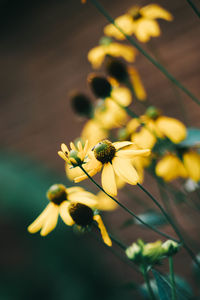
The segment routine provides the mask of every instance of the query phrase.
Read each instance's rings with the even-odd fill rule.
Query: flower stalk
[[[150,283],[148,271],[147,272],[146,268],[143,268],[142,271],[143,276],[145,281],[149,296],[151,300],[156,300],[156,298],[154,294]]]
[[[172,300],[177,300],[176,287],[174,275],[174,271],[173,260],[172,256],[169,256],[169,268],[170,276],[171,288],[171,292]]]

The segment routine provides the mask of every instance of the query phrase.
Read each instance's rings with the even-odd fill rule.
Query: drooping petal
[[[138,72],[135,68],[131,67],[128,68],[129,72],[130,80],[134,88],[135,93],[137,98],[142,101],[146,100],[147,96],[145,89],[143,85],[140,77]]]
[[[137,156],[149,156],[151,152],[149,149],[133,150],[123,150],[123,149],[116,152],[116,157],[119,157],[131,159]]]
[[[106,53],[105,52],[105,47],[104,47],[101,45],[91,49],[88,53],[88,60],[92,65],[94,69],[99,68],[102,64]]]
[[[133,142],[128,141],[124,141],[122,142],[115,142],[111,144],[115,147],[116,150],[118,150],[122,148],[133,144]]]
[[[125,159],[119,157],[115,157],[112,161],[113,166],[114,170],[119,177],[120,177],[126,182],[130,184],[135,185],[139,182],[139,177],[137,172],[131,163],[131,160]]]
[[[41,229],[44,223],[46,218],[48,218],[50,211],[51,213],[51,208],[52,204],[50,202],[43,211],[37,218],[33,223],[28,226],[28,231],[31,233],[35,233]]]
[[[151,37],[156,37],[160,35],[160,29],[158,24],[156,21],[147,19],[142,19],[142,20],[138,22],[135,32],[134,32],[138,40],[142,42],[148,42]]]
[[[44,224],[43,224],[41,232],[40,231],[41,236],[45,236],[53,230],[56,226],[58,218],[59,210],[59,206],[57,205],[52,204],[51,207],[50,212],[49,210],[48,218],[46,218]]]
[[[141,8],[140,12],[141,12],[142,16],[143,15],[147,18],[153,19],[157,18],[161,18],[166,20],[168,21],[172,21],[173,19],[173,17],[171,13],[170,13],[166,10],[160,6],[156,4],[151,4]]]
[[[112,99],[116,101],[118,103],[123,106],[128,106],[130,105],[132,101],[132,97],[131,93],[128,88],[124,87],[117,87],[113,89],[111,95]]]
[[[176,119],[164,116],[160,116],[155,122],[156,122],[156,125],[160,131],[172,141],[172,142],[177,143],[178,143],[185,139],[187,133],[185,125],[183,123]]]
[[[78,186],[74,186],[66,189],[67,195],[74,193],[80,192],[84,191],[84,188]]]
[[[70,202],[65,201],[60,205],[59,210],[59,212],[62,219],[66,225],[71,226],[75,223],[71,217],[69,213],[68,208],[70,204]]]
[[[113,196],[117,195],[117,190],[115,176],[113,168],[111,164],[112,163],[108,163],[104,165],[102,172],[101,179],[102,185],[105,191],[109,194]]]
[[[101,232],[102,238],[105,244],[111,247],[112,246],[112,242],[109,236],[102,220],[100,216],[101,215],[96,215],[92,218],[96,221]]]
[[[129,62],[133,62],[135,59],[135,57],[137,52],[135,48],[131,46],[125,45],[123,45],[119,43],[111,43],[105,48],[106,54],[110,55],[114,57],[122,57]]]
[[[127,14],[125,14],[115,19],[115,23],[128,35],[131,35],[133,31],[132,32],[132,27],[133,21],[131,16]],[[108,36],[112,36],[120,40],[124,40],[125,38],[124,36],[114,25],[110,24],[104,27],[104,34]]]
[[[101,191],[97,194],[97,198],[98,200],[96,208],[100,210],[110,211],[116,209],[118,206],[118,204],[103,192]]]

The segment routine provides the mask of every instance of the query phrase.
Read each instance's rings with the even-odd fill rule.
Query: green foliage
[[[190,127],[192,128],[187,128],[187,135],[186,139],[179,144],[181,146],[188,147],[200,145],[200,129],[198,128]]]

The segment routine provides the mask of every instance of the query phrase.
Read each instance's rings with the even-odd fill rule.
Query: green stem
[[[181,243],[192,259],[196,264],[200,269],[200,264],[196,258],[195,254],[193,252],[190,248],[186,243],[183,237],[178,228],[174,222],[157,200],[153,197],[153,195],[140,184],[139,183],[137,184],[140,189],[149,196],[154,203],[160,210],[163,214],[169,223],[172,227],[179,238]]]
[[[91,177],[83,167],[82,165],[79,166],[81,169],[95,185],[108,196],[113,200],[122,208],[132,216],[138,220],[141,223],[145,226],[147,227],[158,234],[164,236],[166,238],[171,239],[179,243],[181,242],[179,241],[165,233],[162,232],[156,228],[148,224],[141,219],[129,209],[112,196],[107,193],[95,180]]]
[[[130,36],[124,33],[124,31],[116,24],[114,20],[104,9],[100,3],[96,0],[90,0],[90,1],[108,21],[116,27],[126,38],[131,44],[135,47],[155,66],[171,81],[180,89],[186,94],[195,102],[199,105],[200,105],[200,100],[194,95],[180,82],[172,75],[155,59],[144,50],[137,41],[136,41]]]
[[[200,12],[191,0],[187,0],[188,3],[197,15],[200,19]]]
[[[172,296],[172,300],[177,300],[176,289],[176,287],[174,275],[174,271],[173,260],[172,256],[169,256],[169,268],[170,276],[171,288]]]
[[[149,276],[147,271],[145,267],[142,271],[143,276],[146,284],[150,299],[152,300],[156,300],[156,298],[153,292],[152,288],[150,284]]]

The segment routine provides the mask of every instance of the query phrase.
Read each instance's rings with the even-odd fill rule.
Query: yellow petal
[[[128,88],[124,87],[117,87],[113,89],[111,94],[111,98],[121,105],[124,106],[128,106],[130,105],[132,101],[132,97],[131,93]]]
[[[143,85],[140,77],[138,72],[135,68],[131,67],[128,68],[128,69],[131,82],[134,88],[135,93],[137,98],[142,101],[146,100],[147,96],[146,92]]]
[[[185,125],[183,123],[176,119],[164,116],[161,116],[155,121],[156,125],[160,131],[172,141],[172,142],[177,143],[178,143],[185,139],[187,133]]]
[[[179,177],[187,177],[187,172],[179,158],[174,155],[169,154],[162,158],[157,164],[155,169],[156,175],[161,177],[166,181],[170,181],[175,179]]]
[[[148,130],[144,127],[143,127],[140,132],[137,133],[133,133],[131,136],[131,140],[138,145],[138,147],[142,148],[143,149],[149,148],[152,149],[156,142],[156,137]]]
[[[130,184],[135,185],[139,182],[139,177],[136,170],[135,169],[132,165],[130,160],[117,157],[115,157],[112,161],[113,166],[114,170],[119,177],[120,177],[126,182]]]
[[[104,165],[102,172],[101,179],[102,185],[105,191],[109,194],[113,196],[117,195],[117,190],[115,176],[113,168],[111,164],[112,163],[108,163]]]
[[[116,202],[112,200],[109,196],[107,196],[104,192],[101,191],[97,194],[97,198],[98,200],[96,208],[100,210],[104,210],[109,211],[116,209],[118,206]]]
[[[112,242],[109,236],[102,220],[100,216],[98,215],[96,215],[92,218],[96,221],[101,232],[102,238],[105,244],[111,247],[112,246]]]
[[[95,207],[97,204],[97,198],[94,194],[84,191],[80,191],[82,192],[79,192],[71,194],[68,196],[68,200],[73,202],[80,203],[87,205],[91,207]]]
[[[52,204],[50,202],[43,211],[31,225],[29,225],[28,230],[31,233],[35,233],[41,229],[44,223],[46,218],[48,217],[50,210],[51,212],[51,208]]]
[[[136,156],[149,156],[151,152],[149,149],[133,150],[122,150],[124,149],[120,150],[116,153],[116,157],[120,157],[130,159],[134,158]]]
[[[185,153],[184,152],[183,158],[183,162],[186,169],[190,178],[196,182],[198,182],[200,179],[200,156],[199,154],[195,152],[190,151]]]
[[[68,208],[70,204],[70,202],[65,201],[60,205],[59,210],[59,212],[61,217],[63,221],[66,225],[71,226],[75,223],[71,217],[68,211]]]
[[[77,150],[73,142],[70,142],[70,146],[72,150],[77,151]]]
[[[133,144],[133,142],[128,141],[124,141],[122,142],[115,142],[111,144],[115,147],[116,150],[118,150],[122,148]]]
[[[140,12],[146,17],[151,19],[160,18],[170,21],[173,20],[173,16],[166,10],[160,6],[156,4],[150,4],[140,9]]]
[[[88,52],[88,61],[92,64],[93,68],[98,68],[102,65],[105,55],[106,54],[103,46],[101,45],[102,46],[98,46],[92,49]]]
[[[61,145],[61,150],[65,153],[69,153],[69,150],[67,146],[63,143]]]
[[[62,151],[58,151],[58,155],[67,162],[69,162],[69,160],[66,156]]]
[[[156,37],[160,35],[160,29],[158,24],[157,21],[152,20],[148,19],[142,19],[142,20],[138,22],[135,32],[134,32],[138,40],[142,42],[148,42],[151,37]]]
[[[82,187],[74,186],[75,187],[67,188],[66,191],[68,195],[74,193],[84,191],[84,189]]]
[[[131,35],[133,31],[132,28],[133,21],[131,16],[127,14],[125,14],[115,19],[115,23],[128,35]],[[120,40],[124,40],[125,38],[124,36],[114,25],[110,24],[104,28],[104,34],[108,36],[112,36]]]
[[[58,218],[59,210],[59,206],[57,205],[52,204],[51,207],[50,212],[49,210],[48,218],[46,218],[44,224],[43,224],[41,232],[40,231],[41,236],[45,236],[53,230],[56,226]]]
[[[134,47],[126,45],[124,45],[117,43],[111,43],[105,48],[106,54],[110,55],[114,57],[122,57],[129,62],[133,62],[135,59],[136,53],[136,49]]]

